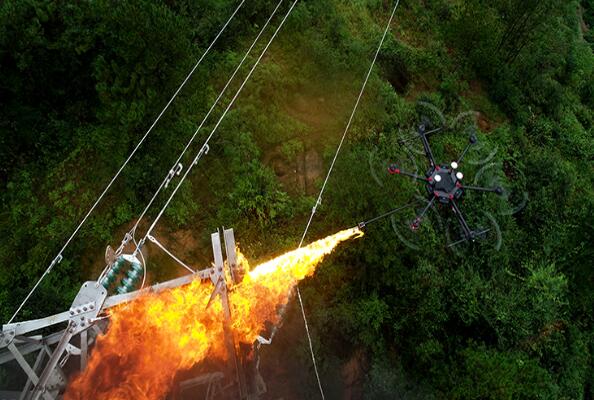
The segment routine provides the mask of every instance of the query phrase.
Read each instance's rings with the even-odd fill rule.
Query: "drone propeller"
[[[472,190],[486,192],[492,192],[500,196],[504,194],[504,191],[502,187],[498,186],[492,188],[473,186],[464,186],[462,187],[466,190]]]
[[[469,138],[469,141],[467,145],[460,156],[459,157],[457,161],[457,164],[460,164],[462,161],[467,152],[470,148],[472,146],[479,142],[478,141],[477,136],[473,133],[472,133]]]
[[[488,233],[491,229],[489,228],[478,231],[473,231],[471,232],[472,236],[471,238],[464,237],[460,239],[455,242],[448,244],[447,248],[450,248],[458,245],[462,243],[470,241],[473,242],[478,238],[484,239],[487,232]]]
[[[411,134],[404,138],[399,138],[398,143],[402,145],[406,143],[410,142],[419,138],[419,134],[416,132],[412,134]],[[428,136],[434,133],[440,132],[441,131],[446,129],[443,127],[438,127],[424,132],[425,136],[429,137]]]

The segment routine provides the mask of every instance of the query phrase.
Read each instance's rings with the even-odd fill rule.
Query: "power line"
[[[116,253],[121,252],[127,243],[132,240],[136,249],[142,248],[146,238],[150,238],[149,233],[138,243],[135,237],[136,230],[144,217],[162,190],[167,187],[171,180],[183,170],[183,166],[180,162],[183,157],[214,110],[239,71],[264,32],[280,6],[284,0],[280,0],[252,43],[231,75],[197,128],[185,146],[157,189],[154,193],[131,229],[124,237]],[[202,146],[199,156],[208,153],[208,146]],[[98,280],[111,268],[111,265],[107,265]]]
[[[244,4],[246,0],[242,0],[239,4],[199,59],[162,110],[158,115],[150,127],[142,137],[128,157],[124,162],[81,221],[56,256],[17,309],[8,322],[11,323],[26,303],[42,281],[51,271],[53,267],[62,261],[64,251],[82,227],[90,215],[92,213],[132,158],[169,107],[190,78],[217,41],[239,10]]]
[[[399,4],[399,0],[397,0],[384,31],[381,39],[374,56],[373,60],[367,73],[351,114],[348,121],[331,164],[317,199],[307,223],[299,244],[299,248],[301,248],[314,216],[317,210],[317,207],[321,204],[322,196],[344,141],[347,133],[350,127],[359,104],[369,79],[378,56],[390,26],[397,8]],[[321,384],[311,338],[308,324],[299,287],[297,285],[297,295],[303,318],[315,373],[322,399],[325,399],[323,388]]]
[[[259,56],[233,97],[220,117],[195,158],[189,166],[169,197],[157,216],[147,231],[140,243],[140,247],[149,235],[150,235],[179,189],[192,169],[209,149],[208,144],[211,139],[219,127],[228,112],[234,104],[239,95],[257,67],[267,51],[269,47],[277,35],[299,0],[295,0],[283,18]],[[141,249],[137,247],[136,252],[137,252]]]
[[[214,110],[239,71],[264,32],[284,0],[280,0],[271,14],[248,49],[221,91],[215,100],[190,139],[180,154],[170,170],[144,209],[131,230],[132,236],[133,236],[140,222],[144,217],[163,188],[165,188],[174,176],[183,170],[183,166],[179,168],[181,159],[194,141],[197,135],[204,125]]]

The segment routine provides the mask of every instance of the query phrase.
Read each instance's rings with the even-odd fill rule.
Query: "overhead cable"
[[[242,0],[231,15],[199,59],[198,60],[156,118],[149,128],[141,138],[127,158],[107,185],[75,229],[56,256],[33,287],[7,323],[11,323],[15,318],[45,277],[49,274],[54,267],[62,261],[63,257],[63,253],[73,239],[109,190],[113,184],[127,165],[166,111],[178,95],[181,90],[188,81],[222,34],[228,26],[239,10],[244,4],[246,0]]]
[[[397,0],[387,23],[371,64],[368,71],[348,121],[329,169],[307,223],[299,244],[299,248],[301,248],[310,226],[318,207],[321,203],[323,194],[331,174],[348,131],[351,125],[361,99],[384,41],[396,11],[399,4],[399,0]],[[319,375],[308,324],[299,287],[297,285],[297,295],[303,318],[314,368],[315,373],[322,399],[325,399],[324,392]]]
[[[273,41],[274,40],[299,0],[295,0],[283,18],[264,48],[256,61],[244,79],[240,86],[220,117],[209,135],[203,144],[200,150],[190,165],[186,168],[185,172],[174,189],[147,231],[141,243],[150,235],[181,186],[191,171],[194,166],[198,164],[199,160],[208,152],[209,147],[208,143],[217,131],[228,112],[232,107],[241,92],[264,56]],[[139,251],[138,247],[135,251]]]

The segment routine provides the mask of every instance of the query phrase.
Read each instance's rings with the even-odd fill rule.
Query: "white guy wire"
[[[177,257],[162,244],[154,237],[152,236],[148,236],[148,239],[160,248],[168,255],[174,260],[191,273],[194,274],[197,272],[182,261],[182,260]],[[142,252],[139,253],[142,254]]]

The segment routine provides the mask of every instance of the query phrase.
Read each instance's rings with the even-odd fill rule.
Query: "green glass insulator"
[[[119,272],[124,265],[125,264],[125,260],[122,255],[121,257],[120,255],[114,263],[111,269],[112,270],[116,272],[116,273]]]
[[[117,290],[118,293],[121,294],[127,293],[133,290],[135,285],[135,282],[127,278],[124,278],[121,283]]]
[[[106,274],[102,279],[100,283],[102,283],[100,284],[106,288],[107,288],[116,280],[118,273],[119,266],[116,270],[115,266],[118,264],[114,262],[114,265]]]
[[[143,275],[143,271],[142,268],[134,268],[134,267],[129,270],[127,275],[130,280],[135,281],[139,280],[142,275]]]

